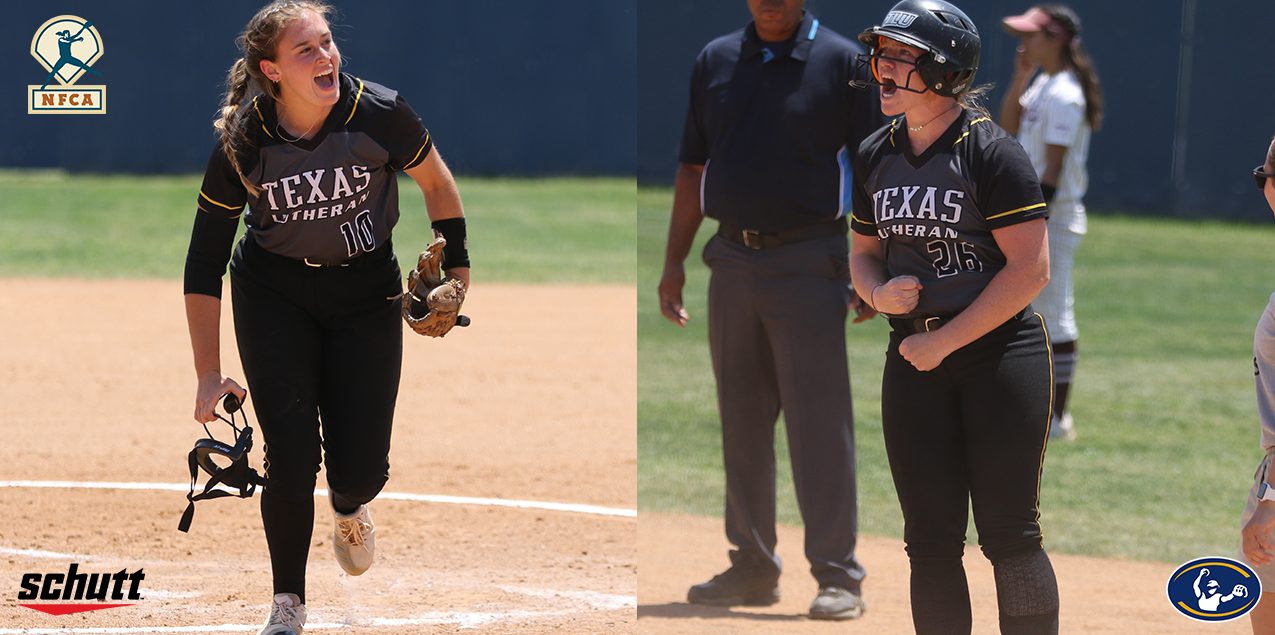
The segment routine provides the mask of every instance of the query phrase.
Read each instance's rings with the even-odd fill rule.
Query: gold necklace
[[[952,106],[940,113],[926,122],[918,126],[914,127],[908,126],[908,130],[915,132],[919,132],[926,126],[953,109],[959,106],[959,103],[954,103]]]
[[[305,138],[319,121],[323,118],[324,114],[321,110],[319,115],[305,132],[295,139],[290,139],[285,135],[281,126],[281,116],[276,124],[276,131],[280,138],[290,143],[296,143]]]

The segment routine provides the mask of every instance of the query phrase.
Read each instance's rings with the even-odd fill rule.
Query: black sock
[[[314,505],[313,496],[301,501],[295,501],[272,495],[268,488],[262,490],[261,505],[262,518],[271,559],[274,593],[294,593],[299,597],[301,604],[305,604],[305,573],[314,519]]]
[[[913,622],[917,635],[970,635],[972,628],[972,617],[967,578],[959,557],[954,559],[936,562],[912,561],[911,566],[910,593]]]
[[[1078,357],[1078,341],[1056,343],[1052,347],[1054,364],[1055,394],[1052,414],[1056,417],[1061,417],[1066,410],[1067,399],[1070,386],[1072,382]]]
[[[364,503],[351,500],[344,497],[339,493],[333,491],[331,494],[331,499],[334,510],[340,514],[347,516],[354,513]]]
[[[1056,417],[1061,418],[1066,409],[1067,397],[1071,383],[1055,383],[1055,393],[1053,410],[1052,414]]]

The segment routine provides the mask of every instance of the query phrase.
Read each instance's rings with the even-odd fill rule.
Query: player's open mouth
[[[891,97],[896,94],[898,90],[896,82],[892,78],[883,77],[880,81],[882,85],[881,88],[881,97],[886,98]]]
[[[314,82],[324,89],[331,89],[335,84],[334,67],[329,66],[326,70],[315,76]]]

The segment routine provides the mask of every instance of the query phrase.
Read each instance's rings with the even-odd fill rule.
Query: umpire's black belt
[[[948,315],[946,316],[937,316],[910,318],[890,318],[889,323],[894,330],[907,335],[911,335],[923,332],[929,332],[937,330],[953,319],[956,315]]]
[[[789,244],[838,235],[846,236],[848,227],[844,217],[835,221],[815,224],[787,231],[770,234],[748,229],[735,229],[722,222],[718,233],[726,239],[755,250],[775,248]]]

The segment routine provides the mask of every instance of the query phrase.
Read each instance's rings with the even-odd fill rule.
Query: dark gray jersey
[[[237,216],[246,204],[245,223],[261,247],[280,255],[329,262],[344,261],[384,244],[399,218],[396,173],[419,164],[433,148],[429,133],[404,99],[391,89],[341,73],[341,98],[313,138],[291,143],[277,125],[274,104],[266,95],[253,99],[247,131],[257,149],[254,155],[241,157],[241,166],[247,179],[262,189],[256,196],[249,193],[236,174],[219,142],[214,150],[199,197],[200,209],[223,217]]]
[[[852,229],[861,234],[879,237],[891,277],[914,275],[923,287],[915,311],[899,317],[943,316],[956,314],[971,304],[1007,262],[991,231],[1014,224],[1047,217],[1047,210],[1033,166],[1019,143],[988,118],[963,110],[954,124],[919,157],[911,154],[904,118],[900,118],[865,139],[855,160]]]

